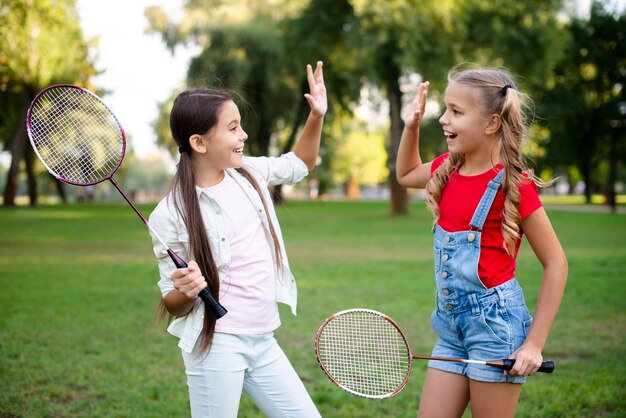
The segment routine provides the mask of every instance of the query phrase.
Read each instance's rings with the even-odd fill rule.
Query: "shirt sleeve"
[[[443,163],[449,156],[449,153],[445,153],[436,157],[432,162],[431,167],[431,177],[432,177],[434,173]]]
[[[281,184],[293,184],[298,182],[308,175],[308,170],[305,163],[293,152],[289,152],[278,157],[244,157],[244,162],[245,166],[255,171],[269,186]]]
[[[520,215],[523,220],[543,205],[539,197],[539,193],[536,184],[532,181],[524,181],[520,186],[520,194],[521,198],[519,208]]]
[[[152,228],[150,231],[153,243],[153,250],[157,260],[160,278],[158,283],[162,296],[165,297],[170,291],[174,289],[174,285],[171,279],[171,275],[177,268],[167,253],[167,249],[156,236],[152,230],[158,231],[159,237],[174,251],[184,260],[188,260],[188,235],[184,229],[180,230],[177,226],[177,222],[171,211],[169,206],[166,201],[162,201],[155,209],[149,217],[149,222]]]

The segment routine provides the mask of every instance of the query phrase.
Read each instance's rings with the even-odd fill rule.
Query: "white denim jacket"
[[[276,272],[277,301],[289,305],[293,314],[296,315],[297,291],[295,280],[290,270],[281,231],[267,186],[282,184],[293,184],[303,179],[309,173],[305,163],[292,152],[278,157],[244,157],[243,164],[258,182],[270,212],[270,217],[279,240],[283,263],[283,268]],[[197,187],[198,200],[214,257],[216,261],[221,283],[229,270],[230,260],[230,244],[226,226],[226,219],[218,203],[207,195],[201,188]],[[166,244],[182,258],[186,261],[190,261],[188,233],[183,221],[176,211],[170,193],[159,203],[150,216],[149,222]],[[178,346],[186,352],[191,353],[202,330],[204,317],[204,304],[199,297],[188,315],[174,319],[168,328],[168,332],[180,338]],[[167,253],[166,249],[152,233],[154,252],[157,258],[160,275],[159,286],[163,297],[175,288],[170,277],[176,267]],[[261,220],[266,229],[268,241],[271,237],[263,204],[254,187],[240,174],[234,169],[227,169],[226,173],[231,176],[242,188],[259,214]]]

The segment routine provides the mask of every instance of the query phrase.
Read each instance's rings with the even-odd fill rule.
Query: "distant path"
[[[577,212],[602,213],[611,213],[611,208],[606,205],[596,205],[574,204],[544,204],[545,208],[548,210],[555,210]],[[626,214],[626,206],[620,206],[618,205],[615,213],[621,215]]]

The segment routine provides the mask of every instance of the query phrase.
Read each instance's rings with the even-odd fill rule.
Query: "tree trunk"
[[[618,134],[617,129],[612,129],[609,135],[609,153],[608,157],[609,161],[609,172],[607,190],[607,203],[610,207],[611,213],[616,213],[617,209],[616,189],[615,187],[617,179],[617,159],[616,152],[617,154],[616,146],[618,139]]]
[[[361,198],[361,193],[358,181],[355,177],[349,177],[351,178],[347,181],[345,186],[346,190],[346,197],[349,199],[353,200],[357,200]]]
[[[38,198],[37,181],[34,171],[34,153],[30,148],[25,151],[25,158],[29,199],[30,206],[33,207],[37,206],[38,202]]]
[[[401,113],[402,95],[399,84],[400,70],[393,61],[392,57],[388,57],[386,61],[387,65],[386,71],[386,86],[388,94],[391,127],[390,132],[391,142],[388,164],[389,170],[389,182],[391,202],[391,215],[407,215],[409,212],[408,196],[407,189],[399,184],[396,177],[396,159],[402,133],[404,126]]]
[[[585,186],[584,194],[585,196],[585,204],[591,204],[592,186],[593,188],[591,172],[589,165],[585,163],[582,166],[582,176],[584,180]]]
[[[65,192],[64,183],[59,180],[55,178],[54,179],[57,189],[57,191],[61,200],[63,203],[67,203],[67,196]]]
[[[11,163],[7,174],[7,178],[4,193],[4,206],[15,206],[15,202],[19,182],[20,164],[25,155],[28,141],[26,127],[26,115],[33,96],[30,87],[25,87],[24,100],[17,129],[14,135],[11,147]]]

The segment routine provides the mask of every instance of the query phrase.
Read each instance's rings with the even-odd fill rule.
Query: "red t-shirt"
[[[451,232],[465,231],[470,229],[469,224],[490,180],[494,178],[503,167],[499,163],[495,168],[479,175],[471,176],[460,175],[457,170],[453,171],[444,189],[439,203],[440,215],[438,225],[446,231]],[[515,276],[516,258],[521,242],[521,236],[517,243],[513,257],[509,256],[503,248],[503,236],[501,230],[505,198],[504,192],[499,188],[484,224],[481,236],[481,248],[478,267],[478,275],[486,287],[490,288],[506,282]],[[542,206],[536,185],[531,181],[520,184],[520,193],[521,197],[519,209],[522,220]],[[433,162],[431,168],[431,175],[445,160],[450,154],[446,153],[436,158]]]

